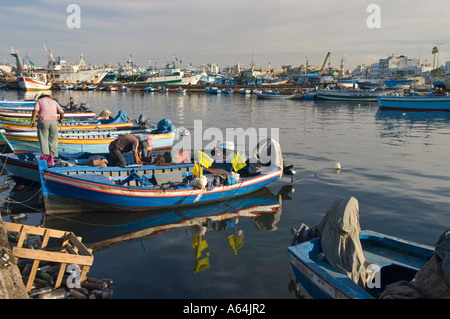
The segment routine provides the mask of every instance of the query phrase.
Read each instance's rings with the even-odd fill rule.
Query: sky
[[[433,59],[431,51],[435,45],[439,48],[439,63],[443,64],[450,59],[450,29],[448,25],[450,14],[450,2],[446,0],[277,0],[124,0],[36,0],[14,1],[0,0],[0,56],[11,63],[16,63],[10,53],[11,46],[23,56],[28,56],[36,65],[45,66],[48,60],[42,43],[56,56],[61,56],[69,62],[75,62],[83,52],[87,65],[124,64],[131,59],[135,65],[160,67],[175,59],[181,67],[198,66],[208,63],[217,63],[221,68],[238,64],[242,67],[249,67],[253,58],[256,66],[278,68],[284,65],[303,65],[307,59],[310,65],[322,65],[328,52],[332,52],[328,61],[332,67],[338,67],[344,58],[346,69],[352,69],[360,64],[369,65],[393,54],[405,55],[411,58],[420,58],[432,63]]]

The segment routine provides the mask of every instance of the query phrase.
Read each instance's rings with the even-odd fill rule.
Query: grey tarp
[[[328,261],[333,267],[342,271],[348,275],[355,283],[364,288],[373,271],[366,268],[371,264],[365,259],[359,236],[361,232],[359,220],[359,207],[358,200],[353,197],[346,197],[333,202],[322,221],[317,227],[321,235],[321,243],[322,249]]]

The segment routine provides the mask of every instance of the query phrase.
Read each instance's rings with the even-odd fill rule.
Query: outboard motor
[[[147,127],[147,126],[149,123],[148,119],[145,115],[144,117],[141,113],[141,115],[139,115],[138,120],[138,124],[142,127]]]
[[[81,103],[80,106],[81,109],[85,111],[91,110],[90,109],[89,104],[85,103]]]

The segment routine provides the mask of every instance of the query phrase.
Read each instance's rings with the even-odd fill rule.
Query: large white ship
[[[85,64],[84,55],[81,54],[77,64],[68,64],[66,60],[64,60],[59,56],[56,60],[54,57],[52,51],[48,50],[44,43],[44,49],[48,56],[48,65],[47,72],[49,77],[53,83],[60,84],[94,83],[99,83],[111,69],[100,67],[90,67]]]
[[[183,71],[181,71],[179,67],[174,66],[172,67],[168,67],[156,71],[154,70],[147,70],[151,75],[143,82],[150,85],[195,85],[199,82],[201,75],[197,74],[191,75],[187,74]]]

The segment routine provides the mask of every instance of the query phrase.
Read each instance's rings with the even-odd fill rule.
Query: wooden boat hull
[[[76,132],[65,133],[59,134],[58,143],[58,154],[65,156],[78,153],[109,154],[109,144],[117,138],[121,134],[145,134],[151,136],[153,143],[153,149],[156,150],[172,147],[175,137],[175,132],[157,134],[152,133],[153,129],[144,129],[140,130],[99,130],[98,132],[92,131],[84,133]],[[40,145],[36,132],[2,132],[4,137],[12,151],[15,153],[40,152]]]
[[[57,214],[64,213],[105,211],[133,212],[196,205],[230,199],[253,192],[280,178],[282,174],[282,169],[277,167],[266,173],[240,180],[235,184],[218,186],[211,190],[198,188],[187,184],[186,177],[192,176],[193,164],[183,164],[162,166],[146,166],[121,168],[117,167],[98,168],[94,167],[58,168],[46,168],[46,162],[40,161],[40,174],[45,206],[47,214]],[[132,180],[130,185],[120,185],[114,182],[128,177],[133,173],[150,178],[158,179],[168,174],[172,177],[171,181],[177,180],[176,186],[166,187],[159,183],[156,187],[148,186],[137,186],[138,182]],[[75,174],[79,170],[84,173]]]
[[[380,109],[401,110],[426,111],[450,111],[450,96],[380,96],[377,101]]]
[[[13,108],[3,109],[0,110],[0,117],[4,119],[11,119],[18,118],[27,119],[31,119],[32,113],[32,109],[34,108],[24,107],[19,107],[19,110],[18,108],[14,109]],[[64,118],[77,118],[92,119],[96,116],[96,112],[65,112],[64,114]]]
[[[18,76],[18,85],[22,90],[31,91],[41,91],[50,90],[52,85],[53,84],[44,80],[39,80],[35,78],[31,77],[20,76],[19,78]]]
[[[36,182],[40,182],[39,168],[38,163],[41,153],[27,152],[29,153],[6,153],[0,154],[0,162],[8,175],[14,180],[23,183]],[[59,159],[55,159],[55,166],[65,166],[86,165],[86,161],[89,157],[95,155],[90,153],[82,153],[67,158],[63,157]],[[124,154],[127,161],[128,159],[127,154]],[[133,160],[131,155],[130,163]]]
[[[325,260],[318,259],[321,250],[320,237],[289,247],[290,263],[298,281],[307,291],[312,298],[317,299],[375,299],[374,295],[383,291],[386,285],[401,280],[412,280],[416,272],[425,265],[434,251],[432,247],[367,230],[361,232],[360,238],[365,258],[372,264],[377,264],[381,269],[380,273],[381,285],[378,289],[374,288],[370,293],[359,286],[345,274],[335,269]]]
[[[34,100],[0,100],[0,107],[10,108],[11,107],[23,107],[34,108],[35,102]]]
[[[73,123],[63,122],[63,124],[59,126],[63,131],[72,130],[91,130],[106,129],[129,128],[135,124],[132,122],[121,123],[109,124],[88,124],[87,122]],[[36,131],[37,127],[30,127],[30,124],[26,122],[2,121],[1,122],[0,128],[8,132],[32,132]]]

